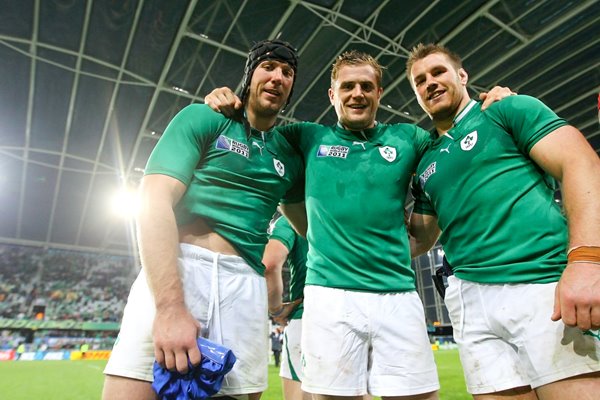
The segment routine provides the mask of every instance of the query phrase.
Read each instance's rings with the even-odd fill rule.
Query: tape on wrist
[[[577,263],[583,263],[600,264],[600,246],[579,246],[572,249],[568,251],[568,264]]]

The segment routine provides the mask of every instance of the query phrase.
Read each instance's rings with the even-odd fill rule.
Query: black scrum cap
[[[271,40],[264,40],[257,43],[250,49],[246,63],[244,72],[243,83],[241,91],[241,100],[245,105],[247,98],[251,79],[254,71],[259,64],[265,60],[274,60],[284,62],[290,65],[294,72],[294,81],[286,105],[287,106],[292,95],[293,89],[296,79],[298,59],[297,50],[287,42],[277,39]]]

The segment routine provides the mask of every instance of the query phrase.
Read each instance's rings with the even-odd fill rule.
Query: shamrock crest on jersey
[[[285,168],[284,164],[280,161],[276,159],[273,159],[273,161],[275,169],[279,176],[283,177],[285,173]]]
[[[393,162],[396,158],[396,149],[393,147],[388,146],[384,146],[379,148],[380,155],[387,161],[389,162]]]
[[[463,138],[460,144],[461,145],[461,149],[465,151],[469,151],[474,147],[477,142],[478,137],[477,132],[478,131],[473,131]]]

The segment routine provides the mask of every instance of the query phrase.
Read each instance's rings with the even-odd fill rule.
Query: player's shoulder
[[[519,95],[515,95],[509,96],[499,101],[497,101],[490,105],[487,110],[483,112],[485,114],[488,110],[495,111],[514,111],[516,112],[530,110],[531,108],[542,107],[547,107],[542,101],[535,97],[527,95],[517,94]]]
[[[219,113],[215,111],[207,105],[199,103],[193,103],[188,105],[181,109],[177,115],[183,117],[188,118],[194,120],[204,120],[217,121],[221,122],[230,119]]]

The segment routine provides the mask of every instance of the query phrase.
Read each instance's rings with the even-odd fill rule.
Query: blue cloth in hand
[[[232,351],[221,345],[202,338],[198,338],[197,343],[201,353],[201,360],[200,364],[194,367],[188,362],[189,372],[183,375],[177,371],[170,371],[163,368],[155,361],[153,369],[154,379],[152,387],[162,400],[204,400],[217,393],[220,389],[225,375],[233,368],[236,358]]]

